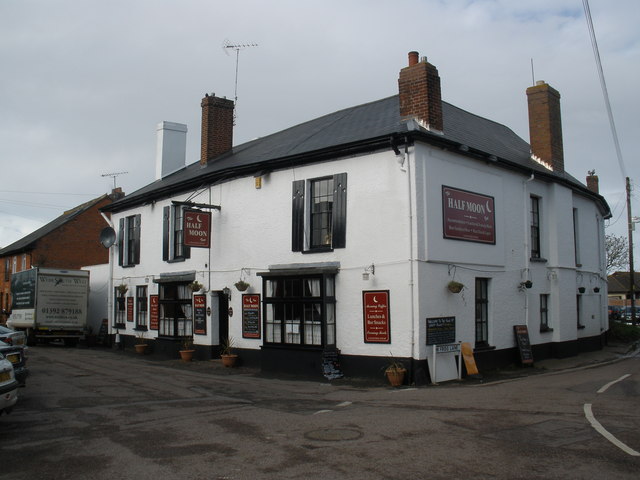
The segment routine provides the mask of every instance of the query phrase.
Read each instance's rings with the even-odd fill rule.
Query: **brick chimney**
[[[202,111],[201,159],[200,164],[206,166],[207,162],[232,149],[233,135],[233,125],[234,101],[224,98],[219,98],[214,95],[206,94],[201,103]]]
[[[436,67],[427,62],[424,56],[420,61],[418,52],[414,51],[408,53],[409,65],[401,70],[398,81],[399,87],[400,114],[402,120],[415,119],[430,130],[443,131],[442,101],[441,96],[440,78]]]
[[[528,98],[530,143],[533,155],[552,167],[553,171],[560,173],[564,172],[564,162],[561,119],[560,98],[559,92],[543,81],[538,81],[535,86],[529,87],[526,92]]]
[[[595,170],[590,170],[592,171],[588,171],[588,175],[586,179],[587,188],[593,192],[599,194],[599,179],[597,175],[595,175]]]

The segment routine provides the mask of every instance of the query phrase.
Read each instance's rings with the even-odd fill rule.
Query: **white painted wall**
[[[560,342],[600,333],[606,288],[583,295],[584,330],[576,329],[575,300],[578,283],[595,275],[602,288],[603,266],[602,253],[603,221],[592,201],[561,186],[499,168],[489,162],[485,163],[419,144],[410,150],[408,159],[402,167],[392,151],[378,153],[272,172],[263,177],[262,188],[256,190],[253,177],[241,178],[210,187],[189,200],[222,206],[220,211],[212,211],[212,249],[192,249],[189,261],[172,263],[162,261],[162,209],[174,200],[185,200],[192,192],[113,215],[115,225],[121,217],[141,213],[141,263],[131,268],[114,267],[114,284],[129,283],[129,295],[134,295],[136,285],[148,285],[150,295],[159,293],[153,278],[162,273],[196,271],[196,279],[210,291],[232,288],[230,333],[239,348],[259,349],[262,340],[241,338],[241,295],[233,286],[243,273],[251,286],[249,292],[262,293],[262,280],[255,273],[267,271],[271,265],[303,263],[340,262],[340,273],[336,276],[337,344],[343,354],[426,358],[426,317],[456,316],[458,340],[474,343],[474,277],[490,278],[490,344],[499,349],[514,347],[513,324],[528,324],[532,343]],[[330,252],[307,254],[291,251],[291,192],[293,180],[317,178],[344,172],[348,175],[347,214],[347,247]],[[496,245],[488,245],[442,238],[442,184],[495,197]],[[365,344],[363,338],[362,290],[390,290],[391,344]],[[544,263],[530,263],[525,250],[529,240],[529,197],[532,193],[541,197]],[[550,322],[554,332],[539,333],[539,295],[543,292],[551,295]],[[573,237],[573,207],[578,209],[582,267],[575,266]],[[468,287],[459,296],[447,292],[446,283],[454,277]],[[218,344],[217,332],[208,325],[208,336],[194,336],[197,344]],[[367,282],[362,279],[363,268],[374,263],[376,272]],[[517,284],[530,278],[534,287],[521,293]],[[132,322],[125,333],[133,335]]]

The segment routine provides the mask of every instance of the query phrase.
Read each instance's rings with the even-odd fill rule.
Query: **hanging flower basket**
[[[234,284],[237,289],[237,290],[242,292],[247,290],[248,289],[250,285],[246,282],[242,280],[240,280]]]
[[[128,286],[125,284],[121,284],[116,287],[116,288],[120,295],[123,296],[125,295],[128,290]]]
[[[196,292],[200,291],[203,287],[203,285],[196,281],[193,282],[189,284],[189,288],[194,292]]]
[[[460,293],[464,287],[462,283],[454,281],[450,281],[447,285],[448,290],[452,293]]]

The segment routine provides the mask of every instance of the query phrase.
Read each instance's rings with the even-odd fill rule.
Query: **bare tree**
[[[608,275],[617,271],[628,271],[629,257],[628,243],[626,238],[622,236],[610,235],[605,235],[606,259],[606,267]]]

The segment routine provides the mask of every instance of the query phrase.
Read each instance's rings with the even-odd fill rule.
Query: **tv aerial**
[[[239,54],[240,50],[253,47],[257,47],[259,45],[256,43],[234,44],[227,39],[223,41],[222,47],[226,55],[229,55],[229,50],[236,50],[236,59],[235,78],[234,101],[234,106],[238,107],[237,106],[237,97],[238,76]],[[234,116],[235,119],[235,113]]]
[[[116,189],[116,177],[125,174],[129,173],[127,172],[113,172],[115,173],[111,173],[101,174],[102,177],[109,177],[113,178],[113,188]]]

